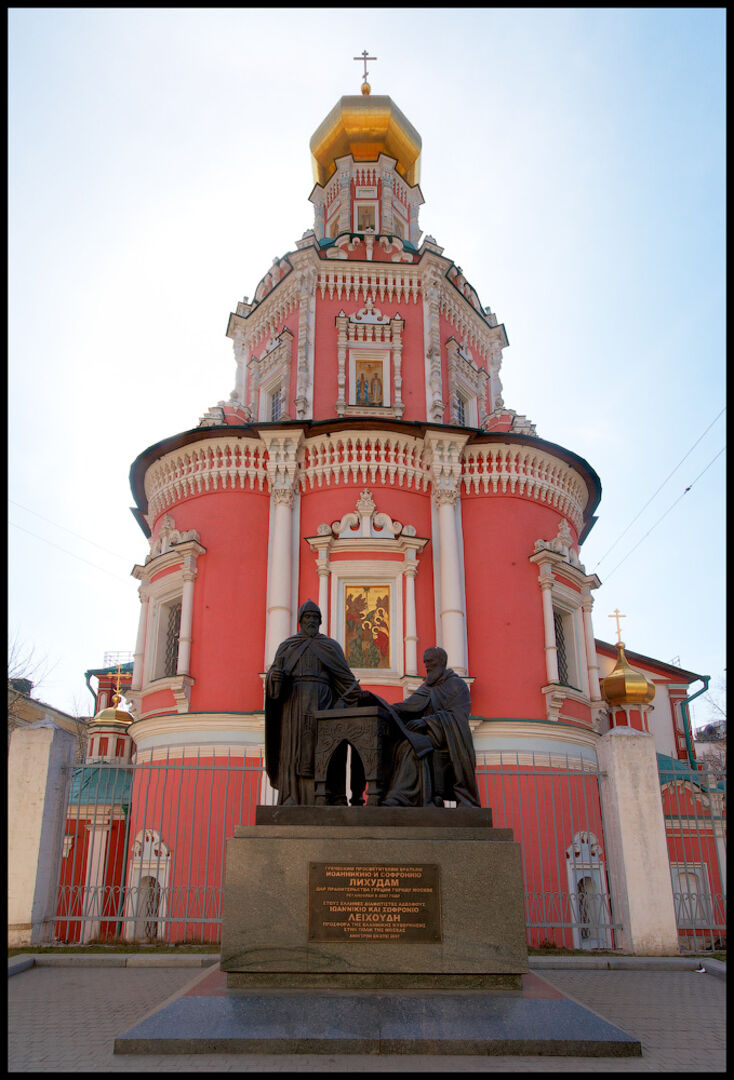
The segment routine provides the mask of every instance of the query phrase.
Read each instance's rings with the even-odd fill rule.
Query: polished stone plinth
[[[482,991],[266,990],[256,992],[227,989],[224,971],[207,972],[174,999],[114,1040],[116,1054],[264,1053],[429,1054],[531,1055],[628,1057],[641,1055],[641,1044],[613,1024],[561,994],[542,977],[533,973],[522,976],[520,991]]]
[[[258,820],[272,823],[238,828],[227,844],[221,963],[231,989],[420,989],[519,988],[521,975],[528,971],[520,849],[509,830],[491,829],[491,811],[476,808],[286,807],[258,809]],[[344,898],[341,915],[328,919],[314,881],[327,881],[327,867],[333,878],[332,896]],[[361,894],[349,886],[366,879],[365,874],[397,883],[394,892],[383,900],[374,889]],[[347,938],[346,920],[356,921]],[[417,891],[409,892],[411,870]]]

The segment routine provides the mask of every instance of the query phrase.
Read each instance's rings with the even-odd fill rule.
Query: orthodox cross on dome
[[[616,619],[616,623],[618,643],[621,643],[622,640],[621,635],[620,618],[628,617],[620,612],[619,613],[619,609],[615,609],[614,613],[609,615],[608,617]]]
[[[365,49],[361,55],[352,59],[356,61],[361,61],[364,63],[363,82],[363,88],[362,86],[363,93],[365,92],[364,87],[367,86],[367,93],[369,93],[369,85],[367,82],[368,73],[367,66],[367,61],[377,60],[377,58],[368,55],[368,50]]]
[[[117,708],[122,698],[120,694],[121,665],[118,661],[117,670],[115,673],[116,678],[115,693],[113,696],[113,705]]]

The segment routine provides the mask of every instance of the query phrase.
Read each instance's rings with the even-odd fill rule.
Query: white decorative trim
[[[405,675],[417,675],[415,594],[414,581],[418,568],[417,556],[427,544],[427,539],[416,537],[415,527],[395,521],[386,513],[377,511],[371,492],[365,488],[356,503],[356,512],[345,513],[340,520],[319,525],[317,537],[305,538],[316,555],[319,580],[319,604],[324,615],[331,587],[331,603],[329,607],[329,633],[345,645],[344,615],[344,585],[374,580],[384,580],[395,585],[391,590],[391,669],[358,669],[369,671],[372,681],[389,683]],[[403,560],[330,561],[331,554],[356,553],[403,554]],[[402,589],[397,587],[401,577],[406,578],[405,633],[402,627]]]
[[[354,262],[349,267],[331,268],[320,268],[318,272],[317,285],[321,292],[322,299],[328,293],[329,299],[350,300],[366,302],[369,296],[380,302],[386,300],[391,303],[412,301],[416,304],[421,293],[421,281],[417,271],[413,267],[396,269],[373,264],[369,266]]]
[[[254,355],[248,364],[249,376],[249,407],[252,414],[257,416],[260,422],[270,422],[272,397],[275,389],[282,388],[282,411],[279,419],[286,420],[291,418],[289,400],[291,381],[293,334],[285,327],[258,360]]]
[[[197,574],[197,559],[207,551],[198,541],[199,533],[193,530],[183,533],[176,529],[172,515],[165,515],[160,533],[151,541],[151,552],[143,566],[135,565],[131,575],[141,582],[140,590],[142,603],[136,645],[135,663],[129,696],[136,713],[141,709],[142,695],[149,692],[152,685],[157,689],[171,688],[178,710],[183,712],[189,710],[190,688],[194,681],[189,677],[195,581]],[[181,600],[181,615],[176,675],[158,679],[153,678],[159,665],[162,646],[161,636],[165,631],[162,622],[162,612],[179,599]],[[188,537],[177,542],[174,537]]]
[[[550,684],[540,688],[545,697],[547,719],[553,722],[557,722],[560,717],[560,712],[567,697],[578,701],[578,699],[570,687],[562,686],[555,684]],[[587,704],[589,699],[582,699]]]
[[[373,294],[368,294],[363,307],[349,316],[341,309],[335,320],[337,331],[337,396],[335,407],[337,415],[378,415],[382,417],[401,417],[404,411],[402,399],[402,333],[404,322],[399,313],[392,317],[383,315],[374,305]],[[359,359],[382,361],[382,402],[378,405],[358,402],[356,391],[356,364]]]
[[[200,534],[195,530],[189,530],[183,533],[175,527],[174,518],[169,514],[164,514],[157,535],[150,537],[149,542],[150,550],[145,560],[146,565],[153,559],[172,550],[174,545],[180,545],[189,541],[200,542]]]
[[[179,713],[188,713],[191,688],[194,684],[194,679],[186,674],[178,674],[174,676],[161,677],[145,684],[143,693],[148,694],[167,689],[172,692]]]
[[[369,537],[375,537],[383,539],[394,539],[402,533],[406,536],[416,536],[415,527],[409,525],[404,527],[401,523],[395,521],[385,512],[376,513],[376,506],[370,490],[364,489],[356,505],[356,512],[345,513],[340,521],[332,522],[331,529],[334,534],[345,539],[353,539]]]
[[[532,764],[531,753],[537,757],[544,753],[552,751],[524,749],[528,741],[563,745],[559,752],[564,757],[556,763],[563,765],[566,754],[577,756],[596,768],[596,749],[600,737],[591,730],[580,727],[572,727],[559,724],[550,729],[546,723],[529,720],[485,720],[473,731],[478,765],[494,763],[500,754],[527,754],[528,758],[520,763]],[[587,755],[590,750],[594,758]],[[480,759],[481,754],[485,760]]]
[[[585,574],[585,568],[580,562],[576,551],[568,522],[565,518],[560,518],[558,531],[556,537],[548,542],[541,539],[536,540],[534,550],[536,554],[542,551],[552,551],[562,556],[565,561]]]
[[[451,424],[463,424],[472,427],[480,427],[484,421],[487,411],[487,385],[489,381],[489,374],[484,368],[476,367],[472,357],[465,346],[461,345],[452,335],[446,343],[449,390],[450,420]],[[458,416],[456,397],[461,396],[467,407],[467,414],[463,420]]]
[[[212,490],[240,489],[262,490],[266,474],[263,445],[260,439],[234,436],[224,436],[193,443],[165,454],[146,470],[144,484],[148,505],[148,516],[152,521],[162,512],[183,499]]]
[[[425,490],[428,484],[429,474],[423,458],[423,441],[409,435],[376,431],[346,431],[307,438],[304,442],[304,454],[299,477],[302,491],[336,483],[383,483],[395,486]]]
[[[570,520],[578,533],[583,528],[585,508],[588,502],[587,488],[580,476],[573,468],[558,458],[536,447],[494,443],[475,443],[465,448],[462,457],[462,478],[466,492],[481,490],[484,494],[517,494],[551,505]]]
[[[146,760],[145,754],[153,753],[160,757],[165,750],[177,747],[186,747],[189,753],[211,746],[216,748],[216,753],[223,753],[226,746],[256,750],[262,747],[264,736],[264,713],[196,713],[180,714],[170,712],[146,718],[135,723],[128,730],[136,745],[136,761]]]

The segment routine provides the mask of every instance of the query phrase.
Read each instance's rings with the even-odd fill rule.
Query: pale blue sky
[[[603,579],[593,613],[597,637],[615,640],[610,611],[622,610],[627,647],[720,679],[724,671],[724,505],[725,465],[724,360],[724,99],[725,15],[723,9],[369,9],[283,9],[11,9],[9,19],[10,631],[53,667],[37,694],[63,710],[90,709],[83,672],[101,665],[104,652],[134,648],[139,602],[131,569],[148,547],[130,512],[129,466],[140,451],[160,439],[196,425],[205,408],[230,395],[235,363],[225,332],[229,312],[311,225],[309,137],[341,95],[359,92],[361,66],[351,59],[368,47],[373,92],[390,95],[423,136],[421,227],[444,247],[508,330],[502,375],[505,402],[536,423],[538,434],[585,457],[602,478],[602,505],[580,558]],[[707,428],[705,435],[618,544],[617,539]],[[697,725],[709,719],[703,697],[693,711]]]

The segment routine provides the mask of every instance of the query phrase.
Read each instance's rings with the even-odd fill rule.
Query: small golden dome
[[[313,134],[310,141],[310,148],[315,182],[324,185],[335,170],[335,159],[350,153],[356,161],[375,161],[381,153],[395,159],[397,171],[411,187],[419,182],[421,137],[388,95],[371,95],[369,84],[365,81],[362,86],[362,96],[351,95],[342,97]]]
[[[121,697],[118,693],[113,694],[113,705],[107,707],[99,712],[90,723],[94,725],[123,725],[126,727],[133,723],[134,718],[128,711],[118,708]]]
[[[623,705],[634,706],[650,704],[655,697],[656,689],[653,683],[641,672],[631,667],[624,653],[624,643],[620,641],[616,645],[618,656],[615,666],[609,674],[602,680],[601,687],[602,696],[611,706],[619,706]]]

